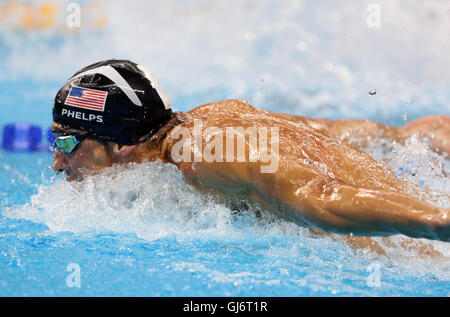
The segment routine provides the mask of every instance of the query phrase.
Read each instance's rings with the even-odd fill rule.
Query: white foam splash
[[[414,134],[403,143],[393,142],[384,139],[368,142],[364,151],[376,159],[382,162],[385,167],[390,169],[401,179],[411,184],[413,188],[409,194],[419,198],[424,199],[437,206],[450,208],[450,160],[446,157],[437,153],[430,149],[430,143],[428,138],[421,140],[418,134]]]
[[[229,208],[217,202],[211,197],[203,196],[183,181],[180,173],[174,166],[156,163],[131,164],[127,166],[115,166],[105,170],[100,174],[88,177],[83,182],[71,183],[59,178],[55,183],[40,185],[37,194],[31,197],[31,202],[25,206],[5,208],[3,215],[7,217],[25,219],[44,224],[53,232],[69,231],[73,232],[108,231],[119,233],[133,233],[142,238],[152,240],[173,234],[179,238],[207,236],[229,239],[238,239],[242,236],[238,226],[243,225],[248,229],[257,231],[263,229],[256,226],[258,219],[250,213],[246,213],[246,217],[239,216]]]
[[[88,177],[82,182],[67,182],[63,179],[39,186],[38,193],[31,197],[31,202],[22,206],[4,208],[3,213],[5,217],[24,219],[45,224],[51,232],[61,232],[66,231],[78,233],[101,232],[130,233],[149,241],[173,235],[177,240],[205,239],[225,241],[244,241],[254,239],[259,241],[275,236],[298,237],[306,244],[314,243],[315,248],[343,248],[342,241],[322,236],[319,245],[315,236],[306,229],[263,212],[262,219],[250,209],[237,212],[208,196],[204,196],[183,181],[181,173],[172,165],[158,162],[124,165],[106,169],[100,174]],[[431,244],[446,256],[450,256],[450,246],[446,243],[434,241],[422,240],[423,243]],[[410,257],[416,253],[400,249],[388,250],[391,255]],[[407,143],[406,148],[413,145]]]

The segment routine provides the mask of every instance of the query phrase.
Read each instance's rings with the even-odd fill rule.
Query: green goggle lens
[[[74,135],[70,136],[63,136],[56,138],[55,143],[54,143],[56,147],[66,154],[73,152],[80,142],[80,140]]]

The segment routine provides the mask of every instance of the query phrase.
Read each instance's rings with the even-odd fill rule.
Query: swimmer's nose
[[[69,166],[68,162],[65,157],[63,153],[59,149],[55,149],[53,159],[53,168],[55,172],[60,173],[66,171],[66,172],[69,170]]]

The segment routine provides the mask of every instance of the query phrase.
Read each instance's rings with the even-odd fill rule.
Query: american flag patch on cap
[[[105,102],[108,92],[97,90],[85,88],[74,86],[72,86],[66,99],[65,104],[75,107],[82,108],[90,110],[99,111],[104,111]]]

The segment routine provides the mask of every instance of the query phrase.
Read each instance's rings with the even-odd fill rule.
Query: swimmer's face
[[[66,173],[68,181],[79,181],[89,174],[94,174],[99,171],[114,164],[114,161],[109,152],[107,144],[100,142],[96,140],[87,138],[80,142],[77,147],[72,153],[68,154],[63,153],[60,149],[56,148],[53,157],[53,169],[58,173]],[[66,130],[62,129],[58,124],[53,123],[52,127],[52,131],[56,136],[61,135],[68,134]]]

